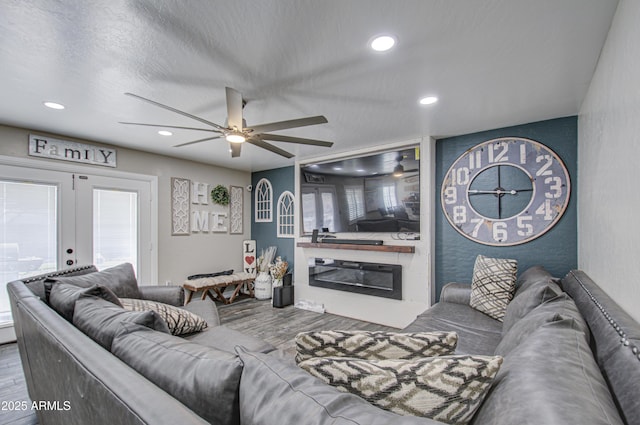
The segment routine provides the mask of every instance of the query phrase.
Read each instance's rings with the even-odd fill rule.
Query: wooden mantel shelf
[[[375,251],[380,252],[412,253],[415,253],[415,246],[401,245],[371,245],[349,244],[321,243],[299,242],[296,245],[297,247],[306,248],[340,249],[345,250]]]

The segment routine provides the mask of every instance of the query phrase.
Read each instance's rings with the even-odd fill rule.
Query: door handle
[[[70,266],[74,264],[74,260],[69,259],[69,260],[66,261],[66,263],[69,267]]]

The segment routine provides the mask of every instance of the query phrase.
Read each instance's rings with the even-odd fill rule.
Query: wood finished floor
[[[220,317],[221,324],[249,335],[260,338],[283,350],[289,354],[294,355],[295,351],[293,339],[298,332],[326,330],[348,330],[394,331],[398,329],[325,313],[321,314],[299,309],[289,306],[281,309],[272,307],[270,301],[261,301],[253,299],[243,299],[229,305],[224,305],[216,303]],[[17,401],[27,401],[30,405],[30,400],[27,393],[26,384],[16,343],[0,345],[0,402]],[[34,412],[30,410],[0,410],[0,424],[7,425],[37,425],[38,421]]]

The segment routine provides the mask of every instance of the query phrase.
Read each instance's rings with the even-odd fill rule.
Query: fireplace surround
[[[398,265],[362,262],[324,258],[309,258],[309,285],[312,286],[399,300],[402,300],[402,266]]]

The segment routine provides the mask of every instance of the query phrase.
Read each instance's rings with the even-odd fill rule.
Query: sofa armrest
[[[184,291],[182,287],[178,286],[141,286],[138,287],[142,299],[146,299],[180,307],[184,305]]]
[[[469,284],[452,282],[447,284],[442,288],[440,296],[440,301],[455,303],[466,305],[470,305],[471,285]]]

